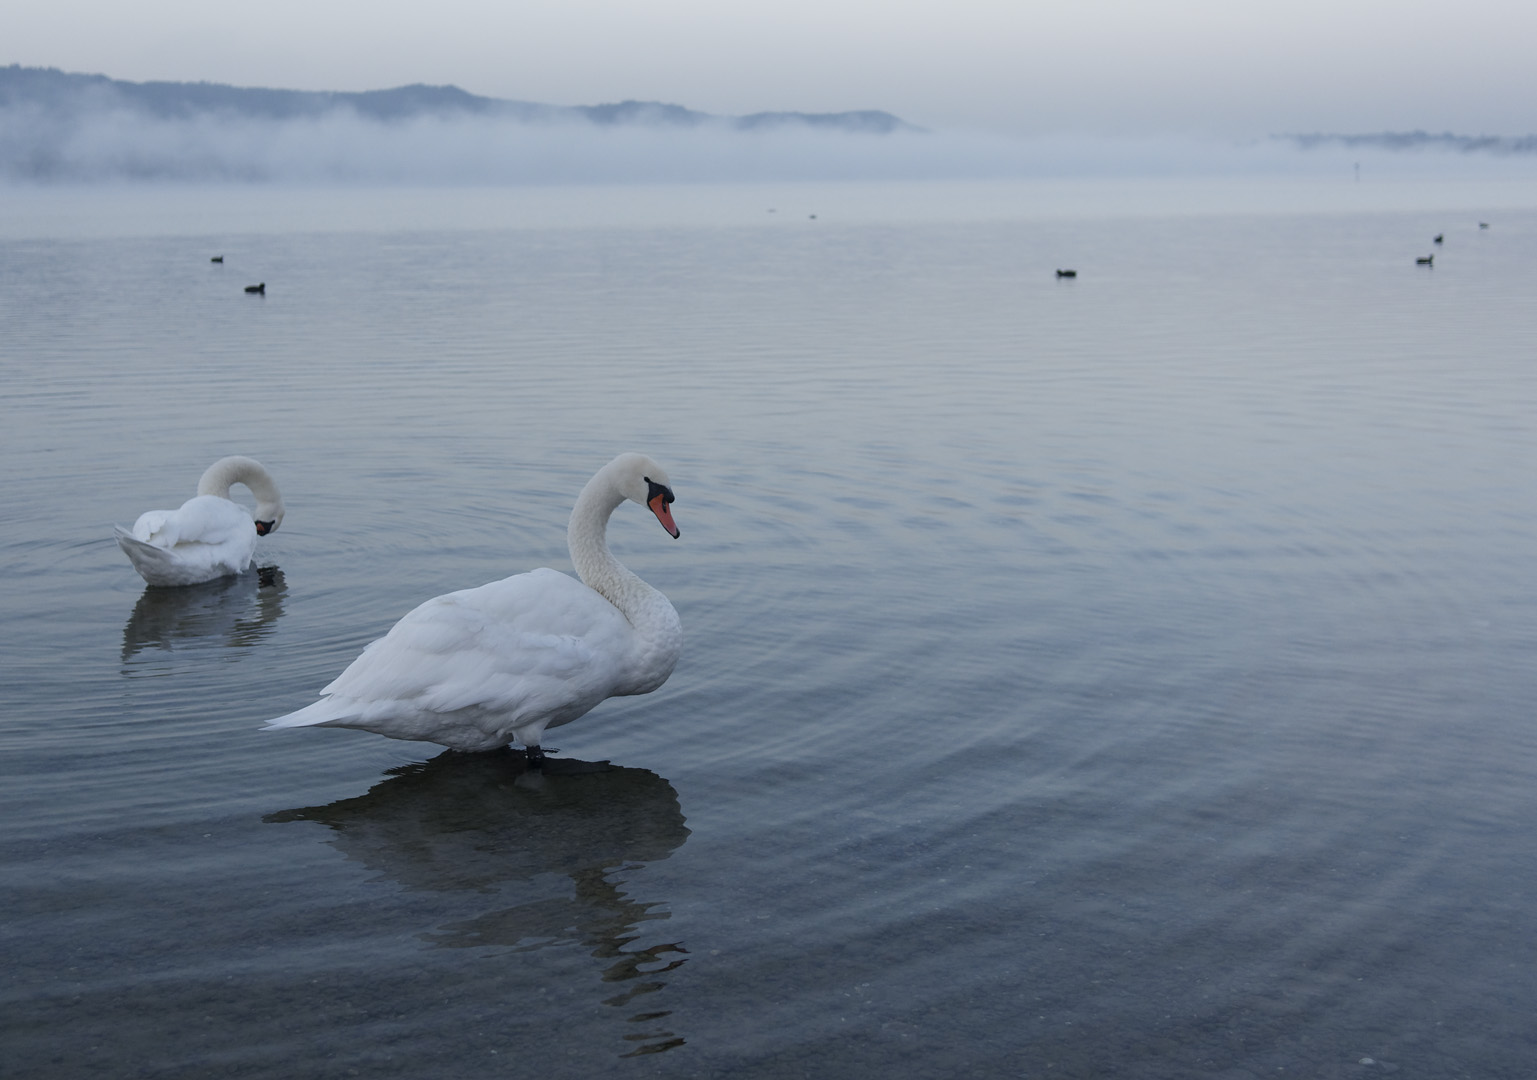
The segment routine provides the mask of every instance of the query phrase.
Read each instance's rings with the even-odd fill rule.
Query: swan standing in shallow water
[[[152,586],[175,586],[201,583],[243,572],[251,563],[257,539],[277,529],[286,513],[278,489],[265,467],[248,457],[232,456],[217,461],[206,470],[198,483],[197,494],[178,509],[143,512],[130,530],[114,525],[115,538],[142,577]],[[254,515],[229,498],[230,487],[237,483],[246,485],[258,499]]]
[[[532,765],[542,760],[542,732],[577,719],[608,697],[650,693],[667,681],[682,650],[680,618],[666,597],[623,566],[608,550],[605,527],[613,511],[626,499],[647,506],[673,538],[679,535],[670,510],[674,497],[665,472],[647,456],[627,452],[602,467],[582,489],[568,524],[568,546],[580,582],[548,567],[430,599],[407,614],[321,691],[321,701],[268,722],[266,729],[312,726],[351,727],[399,739],[430,741],[463,751],[487,751],[522,742]]]

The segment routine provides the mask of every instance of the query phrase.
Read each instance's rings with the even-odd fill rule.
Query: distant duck
[[[1479,229],[1487,229],[1491,226],[1486,222],[1479,222]]]
[[[1430,255],[1423,257],[1419,257],[1415,260],[1417,265],[1433,266],[1433,261],[1434,255]]]
[[[1056,269],[1056,276],[1059,278],[1076,278],[1078,272],[1074,269]]]
[[[1444,234],[1438,234],[1433,238],[1433,242],[1438,245],[1442,244],[1444,239]]]
[[[240,573],[250,565],[258,537],[270,534],[281,524],[285,511],[279,491],[267,469],[249,457],[230,456],[213,463],[200,478],[196,496],[175,510],[151,510],[140,515],[131,530],[113,526],[117,542],[147,583],[156,587],[197,584]],[[231,486],[238,483],[247,486],[258,500],[254,515],[228,498]]]
[[[265,291],[265,282],[254,285],[245,287],[245,292],[251,294],[259,294],[264,295]]]
[[[222,264],[224,261],[224,257],[221,255],[212,257],[210,261],[213,263],[218,263]]]

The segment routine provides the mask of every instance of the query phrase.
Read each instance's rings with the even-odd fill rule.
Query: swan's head
[[[648,507],[672,538],[679,538],[680,532],[673,519],[670,507],[675,500],[666,472],[653,460],[643,454],[629,453],[616,458],[609,467],[616,470],[616,485],[623,497]]]
[[[255,521],[255,528],[258,536],[265,536],[275,531],[280,525],[284,517],[285,509],[282,503],[280,501],[273,503],[259,503],[253,514]]]

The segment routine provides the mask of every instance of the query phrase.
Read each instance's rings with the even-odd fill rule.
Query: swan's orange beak
[[[255,528],[258,536],[266,536],[272,529],[272,522],[255,521]]]
[[[658,492],[646,503],[667,532],[675,539],[680,536],[680,532],[674,521],[664,492]]]

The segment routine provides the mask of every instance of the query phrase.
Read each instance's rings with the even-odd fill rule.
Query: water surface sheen
[[[66,230],[0,240],[0,503],[5,972],[1,1012],[7,1077],[905,1076],[1225,1077],[1367,1075],[1525,1077],[1537,1052],[1535,693],[1537,212],[1463,201],[1375,211],[1353,190],[1335,209],[1157,213],[1145,206],[1032,214],[1026,188],[1012,213],[909,213],[923,192],[907,188],[898,213],[829,213],[848,193],[715,191],[700,223],[628,213],[618,192],[595,223],[445,225],[435,207],[327,231],[305,205],[259,222],[201,207],[197,228]],[[688,635],[684,661],[659,693],[612,702],[557,733],[558,764],[530,775],[517,755],[459,755],[349,731],[258,732],[262,720],[299,707],[398,617],[425,598],[545,564],[565,570],[564,520],[583,480],[618,450],[645,449],[670,469],[680,541],[627,505],[610,529],[615,551],[676,603]],[[110,539],[110,525],[190,497],[202,468],[227,452],[256,456],[278,477],[289,514],[258,552],[265,571],[194,589],[147,591]]]

